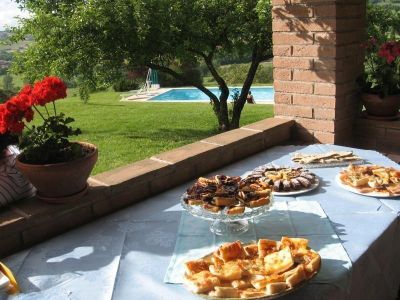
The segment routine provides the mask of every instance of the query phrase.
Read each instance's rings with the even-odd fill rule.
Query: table
[[[200,299],[188,293],[181,285],[164,284],[163,279],[175,245],[177,230],[181,214],[179,198],[190,182],[182,185],[82,227],[64,234],[9,257],[4,261],[14,270],[24,292],[14,299],[188,299]],[[378,199],[350,193],[342,189],[336,184],[334,179],[340,168],[312,169],[322,180],[321,187],[315,191],[296,197],[276,197],[276,201],[318,201],[324,210],[353,263],[348,291],[339,288],[332,284],[311,284],[283,299],[396,299],[400,278],[400,199]],[[287,165],[290,163],[290,153],[297,151],[312,153],[334,150],[347,150],[352,148],[330,145],[311,145],[309,146],[278,146],[267,150],[214,172],[232,175],[240,175],[260,165],[270,162]],[[394,162],[374,151],[352,149],[357,154],[372,163],[398,167]]]

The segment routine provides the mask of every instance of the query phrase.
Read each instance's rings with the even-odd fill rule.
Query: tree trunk
[[[239,97],[234,104],[232,118],[230,124],[230,129],[239,128],[240,122],[241,113],[246,102],[249,91],[254,79],[256,72],[261,61],[261,57],[257,53],[257,49],[253,50],[252,61],[249,69]]]
[[[229,89],[225,81],[218,73],[212,62],[212,54],[208,55],[203,55],[203,58],[211,74],[218,84],[221,91],[221,94],[219,98],[219,111],[217,116],[219,123],[219,131],[226,131],[230,129],[229,115],[228,110],[228,105],[227,103],[229,95]]]
[[[147,63],[148,68],[149,67],[171,75],[179,80],[185,84],[191,85],[197,88],[207,95],[210,99],[213,109],[218,121],[220,131],[226,131],[230,128],[228,112],[227,105],[227,100],[229,96],[229,90],[227,86],[221,77],[217,74],[222,86],[225,84],[225,87],[220,88],[222,92],[219,100],[218,97],[203,85],[196,83],[191,82],[187,80],[184,76],[167,67],[158,65],[151,63]],[[212,68],[213,68],[212,64],[213,63],[209,62]]]
[[[229,90],[228,88],[221,90],[221,94],[219,99],[220,101],[220,109],[218,117],[219,123],[219,130],[222,131],[226,131],[230,130],[230,127],[228,107],[227,103],[229,95]]]
[[[258,51],[257,46],[253,50],[252,61],[249,69],[239,97],[235,102],[233,108],[233,112],[231,120],[229,118],[228,102],[229,94],[229,89],[225,81],[218,73],[212,62],[213,52],[208,55],[201,53],[196,53],[202,56],[211,74],[218,84],[221,91],[221,94],[219,98],[203,85],[194,83],[187,81],[185,77],[169,68],[164,66],[157,65],[152,63],[148,63],[147,66],[169,74],[183,82],[183,83],[191,85],[197,88],[206,94],[210,99],[215,114],[218,120],[219,128],[220,131],[227,131],[239,127],[241,114],[243,108],[247,100],[247,96],[255,76],[258,66],[262,59],[261,55]]]

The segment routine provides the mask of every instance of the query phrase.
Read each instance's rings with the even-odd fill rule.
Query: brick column
[[[313,142],[344,144],[349,143],[352,133],[353,120],[357,111],[358,103],[355,80],[362,70],[363,62],[363,52],[360,44],[364,36],[365,26],[365,0],[273,0],[273,35],[275,104],[275,116],[296,120],[296,125],[293,138]]]

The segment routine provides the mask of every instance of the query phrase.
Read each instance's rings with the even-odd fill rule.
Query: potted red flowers
[[[32,183],[38,189],[38,197],[47,202],[62,203],[71,199],[75,199],[84,194],[87,188],[87,180],[97,160],[97,148],[93,145],[86,143],[69,141],[69,137],[80,134],[80,129],[73,129],[70,125],[74,120],[61,113],[57,113],[55,101],[66,97],[66,86],[62,80],[56,77],[47,77],[31,86],[27,85],[17,95],[0,105],[0,134],[8,133],[20,135],[20,148],[22,152],[17,159],[16,166]],[[39,126],[32,126],[28,124],[32,121],[35,115],[40,117],[44,122]],[[44,109],[39,109],[40,105]]]
[[[396,118],[398,114],[400,106],[400,41],[388,41],[380,44],[375,38],[371,38],[363,45],[366,51],[365,62],[364,66],[365,70],[360,82],[363,93],[362,98],[363,104],[368,115],[373,118],[388,119]]]

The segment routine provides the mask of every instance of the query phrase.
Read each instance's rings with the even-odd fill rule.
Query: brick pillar
[[[344,144],[350,142],[354,117],[357,113],[358,101],[356,94],[357,89],[355,80],[362,70],[363,62],[363,52],[360,44],[364,36],[365,26],[365,0],[273,0],[273,35],[275,103],[275,116],[296,120],[296,125],[293,138],[313,142]]]

